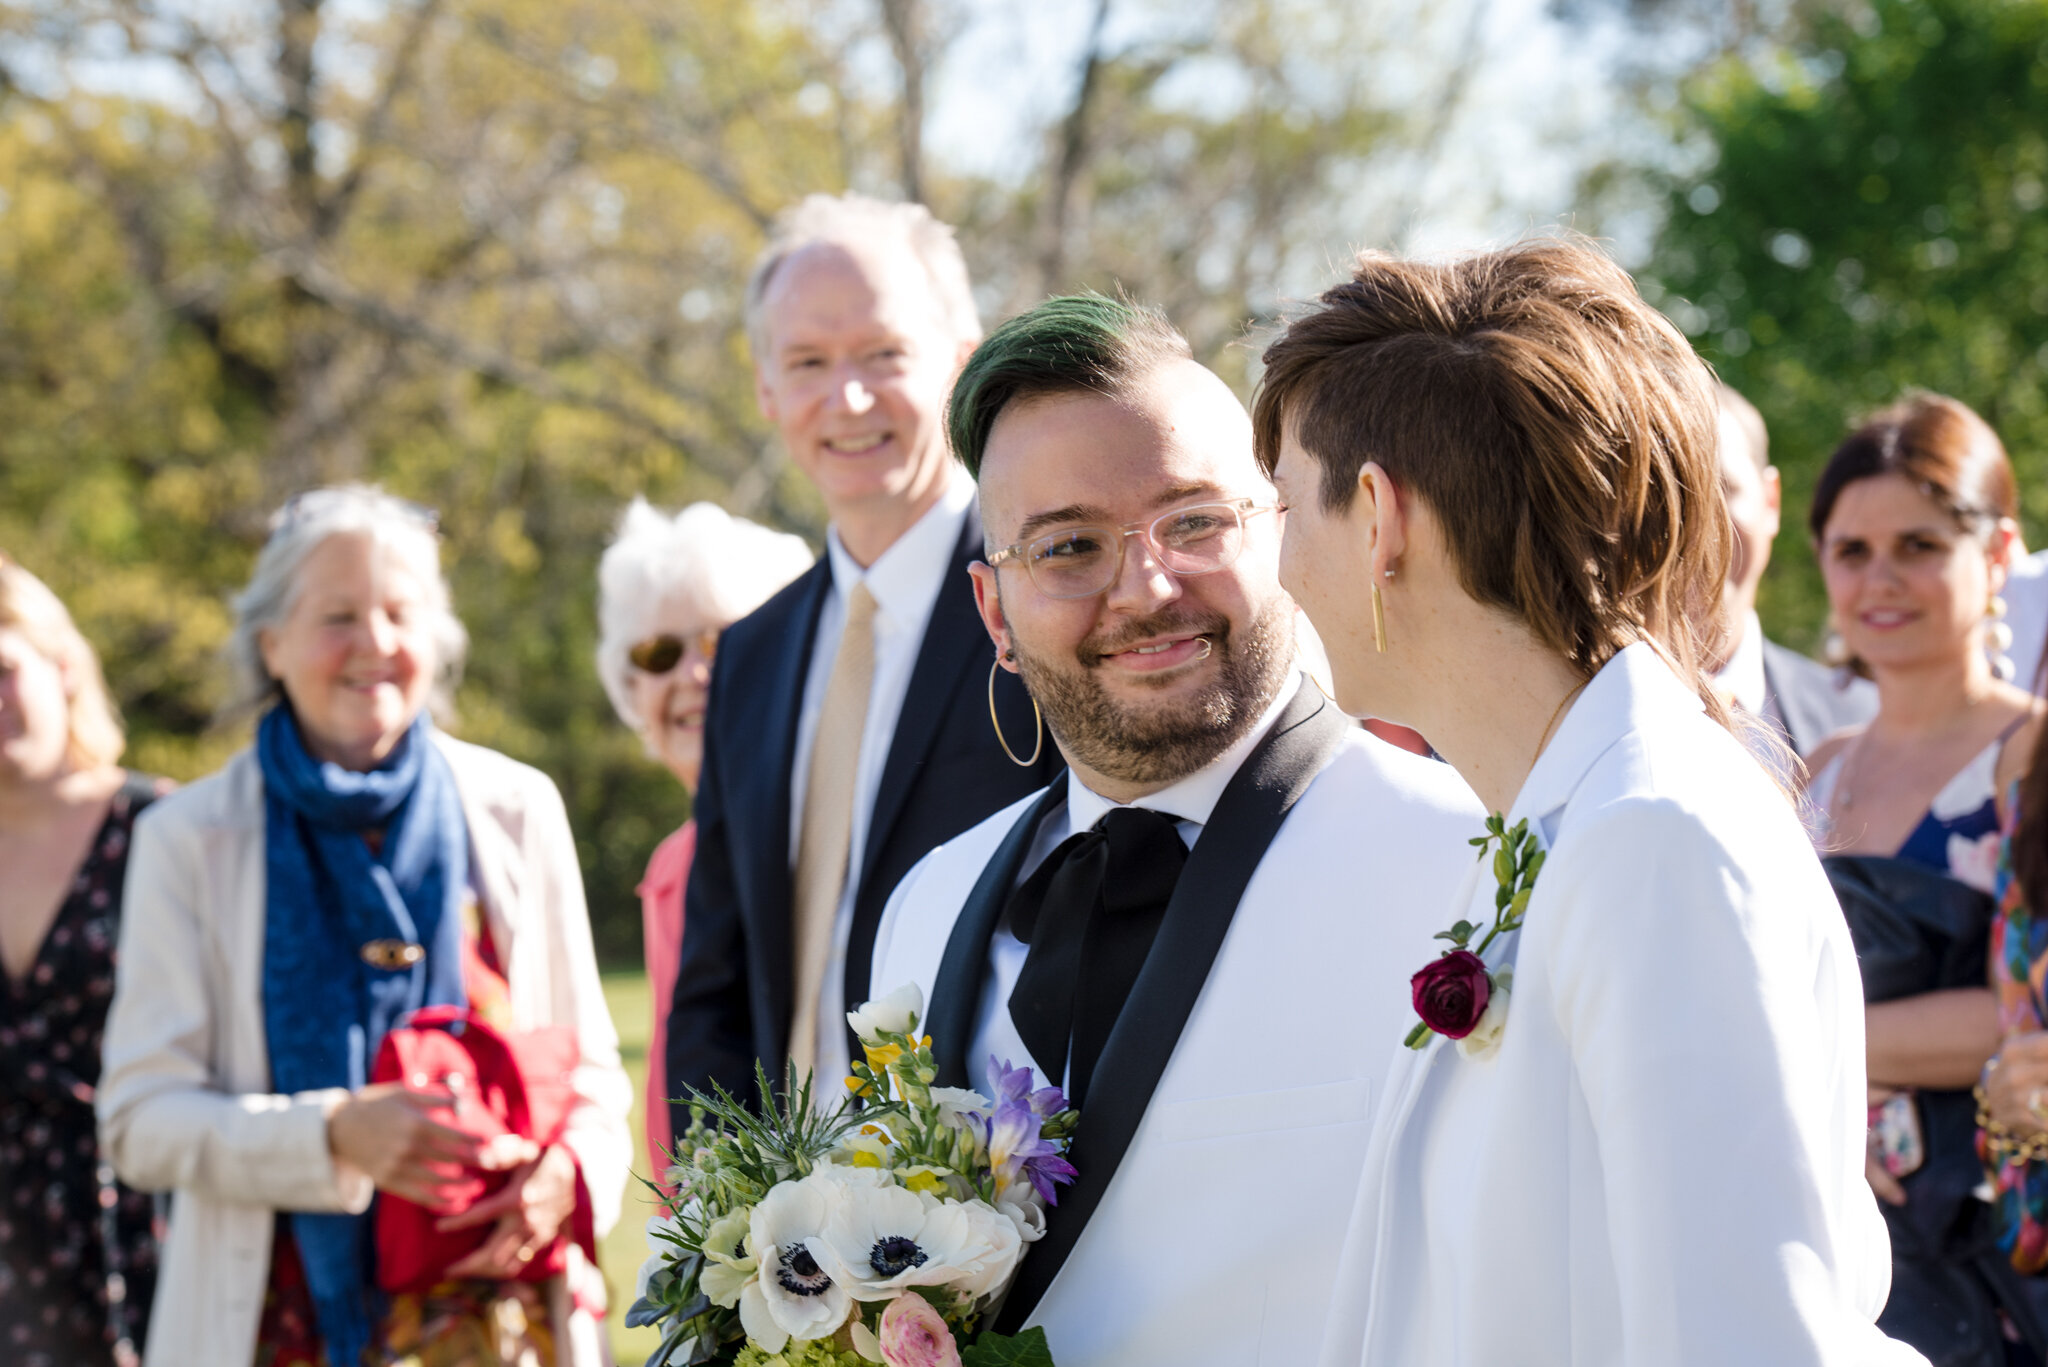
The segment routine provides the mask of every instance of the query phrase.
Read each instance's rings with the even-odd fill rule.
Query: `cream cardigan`
[[[102,1146],[123,1180],[138,1189],[175,1192],[145,1354],[148,1367],[244,1367],[253,1361],[277,1210],[362,1211],[373,1195],[368,1177],[332,1158],[325,1119],[347,1094],[339,1088],[287,1096],[271,1092],[261,994],[265,900],[265,820],[261,771],[252,751],[244,750],[212,775],[154,804],[137,823],[127,875],[116,990],[107,1023],[97,1108]],[[470,834],[472,875],[507,975],[514,1014],[521,1027],[566,1023],[578,1029],[583,1060],[574,1082],[580,1098],[565,1141],[579,1161],[600,1236],[618,1220],[630,1159],[627,1119],[632,1096],[599,982],[575,849],[560,796],[545,775],[495,752],[436,735],[455,775]],[[549,1289],[561,1334],[558,1367],[593,1367],[608,1360],[596,1319],[570,1307],[572,1298],[559,1280]]]

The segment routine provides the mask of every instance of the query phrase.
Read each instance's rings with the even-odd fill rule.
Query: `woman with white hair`
[[[665,764],[694,796],[703,754],[703,729],[711,667],[720,631],[752,611],[810,567],[814,557],[801,539],[729,515],[716,505],[699,502],[670,517],[636,497],[600,564],[598,672],[621,719],[640,735],[650,755]],[[680,956],[684,893],[694,846],[694,822],[687,822],[656,848],[639,889],[643,909],[644,949],[654,1011],[646,1095],[646,1136],[654,1172],[665,1171],[672,1138],[665,1076],[666,1022]]]
[[[545,1363],[589,1367],[602,1361],[594,1240],[617,1219],[631,1150],[625,1123],[631,1097],[600,988],[573,841],[558,792],[539,771],[439,732],[428,718],[429,700],[445,702],[462,662],[466,636],[450,608],[432,515],[372,488],[348,486],[302,494],[278,513],[238,609],[230,650],[242,705],[261,710],[255,743],[217,772],[155,805],[136,831],[98,1113],[114,1168],[139,1188],[175,1189],[149,1343],[150,1362],[181,1365]],[[512,1135],[482,1140],[451,1123],[458,1096],[426,1077],[372,1085],[367,1075],[382,1040],[415,1007],[459,1006],[503,1032],[571,1026],[580,1049],[566,1131],[545,1150]],[[439,1230],[480,1241],[424,1291],[380,1292],[371,1201],[380,1191],[441,1213]],[[528,1265],[562,1235],[570,1241],[565,1275],[527,1280]],[[463,1209],[453,1193],[481,1171],[503,1185]]]
[[[26,569],[0,554],[0,871],[0,1184],[0,1356],[16,1367],[132,1364],[143,1338],[157,1261],[151,1197],[117,1182],[103,1160],[94,1132],[93,1093],[100,1080],[101,1038],[114,979],[114,940],[134,821],[167,785],[120,768],[124,738],[94,653],[55,594]]]

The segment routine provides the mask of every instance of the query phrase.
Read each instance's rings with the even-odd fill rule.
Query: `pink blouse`
[[[644,954],[652,1001],[653,1021],[647,1058],[647,1083],[645,1095],[645,1133],[653,1176],[658,1182],[670,1164],[668,1153],[672,1138],[665,1073],[667,1021],[678,971],[684,920],[684,894],[695,846],[695,826],[692,820],[667,837],[654,851],[638,891],[642,901]]]

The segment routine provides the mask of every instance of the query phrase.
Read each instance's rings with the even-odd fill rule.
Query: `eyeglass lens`
[[[1025,546],[1023,559],[1035,585],[1050,598],[1091,597],[1112,587],[1120,570],[1125,534],[1109,527],[1069,528],[1034,539]],[[1174,510],[1154,521],[1144,532],[1156,558],[1171,572],[1185,576],[1216,572],[1234,562],[1243,545],[1243,518],[1235,504],[1217,503]]]
[[[661,634],[636,643],[628,650],[628,658],[634,666],[644,672],[655,675],[666,674],[675,668],[693,645],[707,665],[714,660],[719,638],[718,630],[705,630],[686,637],[670,634]]]

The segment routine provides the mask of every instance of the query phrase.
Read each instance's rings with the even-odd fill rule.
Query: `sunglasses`
[[[637,642],[627,652],[629,660],[636,669],[651,675],[662,675],[674,670],[692,647],[708,665],[715,659],[720,632],[714,627],[686,635],[662,634]]]

